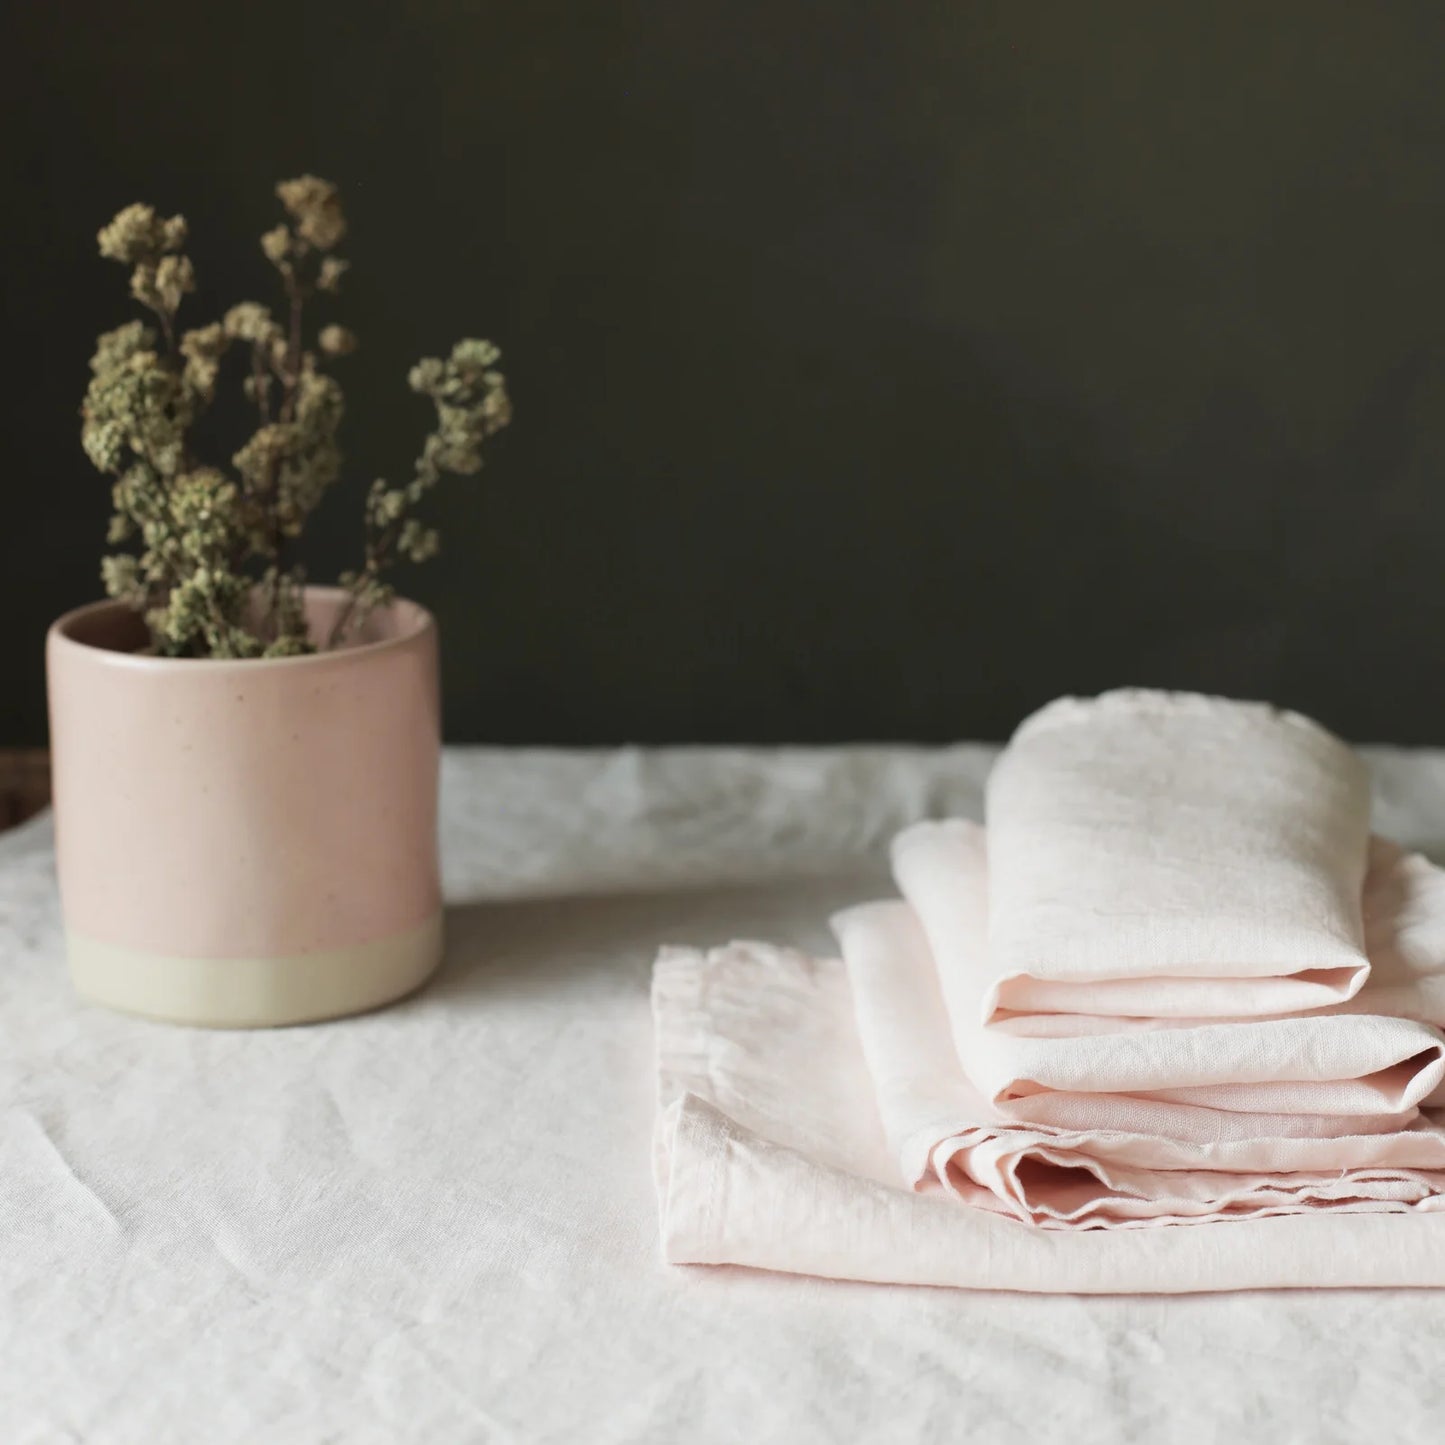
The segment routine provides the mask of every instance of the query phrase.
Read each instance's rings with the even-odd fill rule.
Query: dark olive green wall
[[[10,638],[0,742],[43,737],[40,637],[50,615],[93,594],[107,499],[77,447],[75,415],[92,334],[128,315],[120,270],[94,257],[94,229],[135,197],[188,214],[205,285],[192,317],[267,284],[253,237],[271,221],[273,179],[308,168],[342,181],[354,227],[346,312],[365,348],[348,368],[354,491],[326,508],[316,570],[344,565],[356,540],[359,486],[374,473],[404,471],[425,418],[402,384],[410,360],[477,331],[503,344],[518,412],[487,473],[438,497],[446,554],[406,584],[443,616],[449,735],[458,740],[593,742],[995,736],[1046,696],[1133,681],[1267,696],[1315,711],[1356,737],[1445,742],[1440,638],[1445,627],[1445,26],[1438,5],[1074,3],[530,0],[526,3],[24,3],[7,11],[5,516],[0,541]]]

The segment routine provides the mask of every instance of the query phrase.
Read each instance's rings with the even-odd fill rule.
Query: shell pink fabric
[[[1347,1212],[1335,1207],[1253,1217],[1232,1214],[1210,1227],[1035,1228],[1003,1206],[968,1207],[933,1179],[907,1189],[879,1118],[880,1096],[862,1054],[850,981],[841,962],[766,943],[741,942],[709,950],[665,948],[652,974],[659,1084],[654,1156],[664,1259],[676,1264],[726,1264],[851,1280],[1047,1293],[1163,1293],[1305,1287],[1445,1287],[1445,1214],[1396,1204]],[[941,1140],[959,1116],[943,1114]]]
[[[1137,1095],[1115,1090],[1120,1070],[1112,1052],[1122,1038],[1170,1045],[1144,1059],[1147,1068],[1196,1067],[1202,1057],[1216,1074],[1229,1070],[1205,1049],[1176,1047],[1191,1032],[1215,1039],[1228,1024],[1120,1036],[1095,1032],[1076,1040],[992,1040],[1005,1058],[1020,1041],[1032,1049],[1068,1048],[1069,1092],[1034,1092],[1020,1100],[989,1098],[969,1076],[969,1045],[994,1031],[976,1024],[951,1034],[941,975],[917,917],[904,903],[879,903],[849,910],[834,919],[848,970],[863,1051],[876,1089],[880,1116],[906,1182],[915,1187],[934,1181],[974,1206],[1005,1211],[1044,1227],[1122,1227],[1273,1215],[1327,1207],[1350,1211],[1439,1210],[1445,1197],[1445,1133],[1414,1104],[1357,1115],[1267,1113],[1178,1102],[1182,1088]],[[1297,1071],[1343,1071],[1374,1048],[1377,1033],[1387,1049],[1395,1021],[1358,1013],[1342,1019],[1255,1021],[1237,1026],[1259,1036],[1274,1027],[1286,1032]],[[1436,1083],[1442,1066],[1438,1038],[1432,1065],[1419,1071],[1417,1089]],[[1301,1043],[1298,1029],[1345,1026]]]
[[[988,783],[989,828],[958,819],[917,824],[896,838],[891,857],[901,900],[854,906],[835,917],[860,1055],[887,1151],[908,1188],[969,1204],[966,1217],[999,1216],[1062,1234],[1375,1214],[1445,1215],[1445,975],[1445,872],[1369,833],[1369,789],[1362,765],[1345,745],[1308,720],[1267,707],[1182,695],[1132,692],[1054,703],[1021,726]],[[773,1097],[762,1137],[810,1139],[815,1163],[832,1166],[816,1121],[783,1126],[778,985],[801,1001],[827,965],[742,944],[709,956],[674,953],[655,999],[665,1056],[733,1060],[750,1085],[730,1099],[713,1074],[675,1090],[660,1180],[666,1209],[683,1218],[690,1195],[676,1141],[708,1138],[731,1159],[762,1099]],[[746,997],[729,995],[727,979],[762,972],[772,1001],[759,1005],[752,1047]],[[733,1213],[746,1217],[750,1185],[717,1162]],[[690,1043],[668,1000],[692,998]],[[717,1108],[731,1129],[723,1144],[714,1117],[687,1099]],[[1305,1284],[1301,1254],[1277,1282]],[[945,1266],[930,1261],[920,1277],[951,1283]],[[794,1074],[827,1067],[816,1051]],[[1352,1282],[1379,1280],[1367,1267]]]
[[[1344,743],[1305,717],[1258,704],[1184,694],[1123,690],[1088,700],[1061,698],[1023,722],[988,778],[987,806],[992,866],[989,1005],[991,1010],[1195,1018],[1283,1013],[1340,1002],[1358,992],[1368,972],[1360,910],[1369,829],[1370,793],[1363,763]]]
[[[1001,1015],[991,1005],[996,972],[990,949],[990,849],[979,824],[952,820],[916,825],[897,838],[893,852],[896,879],[918,922],[936,966],[956,1045],[970,1076],[990,1104],[1051,1093],[1119,1093],[1145,1099],[1240,1112],[1336,1116],[1395,1114],[1414,1108],[1435,1091],[1445,1076],[1445,1047],[1437,1030],[1421,1019],[1425,1003],[1408,981],[1398,982],[1389,1017],[1371,1012],[1368,986],[1346,1012],[1318,1010],[1305,1017],[1188,1020],[1110,1019],[1091,1015]],[[1435,870],[1382,851],[1382,866],[1408,876],[1377,880],[1373,890],[1418,907],[1420,891],[1430,889]],[[1378,930],[1386,939],[1394,933],[1387,923]]]

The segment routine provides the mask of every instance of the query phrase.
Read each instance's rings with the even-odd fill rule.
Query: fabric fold
[[[1079,1110],[1071,1124],[1038,1109],[1028,1118],[978,1092],[951,1040],[938,975],[926,938],[908,904],[864,904],[833,919],[848,972],[862,1052],[873,1080],[883,1129],[909,1186],[937,1183],[975,1207],[1002,1210],[1044,1227],[1123,1227],[1299,1212],[1325,1206],[1356,1212],[1390,1208],[1438,1208],[1445,1185],[1445,1134],[1413,1108],[1328,1134],[1302,1132],[1293,1118],[1205,1109],[1177,1110],[1167,1134],[1127,1127],[1128,1112],[1113,1120],[1096,1108]],[[1233,1129],[1219,1129],[1221,1116],[1236,1121]]]
[[[1125,690],[1088,700],[1065,698],[1047,706],[1020,725],[990,776],[986,793],[991,855],[988,1010],[1201,1018],[1283,1013],[1325,1006],[1354,996],[1368,975],[1360,905],[1368,842],[1369,790],[1364,765],[1345,744],[1309,719],[1262,705],[1194,695]]]
[[[1028,1227],[1004,1211],[966,1207],[946,1188],[901,1189],[856,1029],[851,991],[843,964],[763,943],[736,943],[718,950],[664,949],[654,972],[653,1002],[658,1052],[657,1175],[663,1258],[674,1264],[730,1265],[859,1281],[1050,1293],[1180,1293],[1266,1288],[1339,1287],[1445,1287],[1445,1214],[1393,1207],[1388,1214],[1315,1212],[1230,1220],[1208,1228],[1053,1229]]]
[[[975,823],[954,820],[916,825],[899,836],[893,848],[895,880],[916,914],[938,969],[956,1047],[971,1078],[992,1104],[1043,1093],[1112,1093],[1239,1112],[1348,1116],[1396,1113],[1415,1107],[1445,1080],[1445,1047],[1437,1031],[1416,1019],[1352,1012],[1235,1020],[1088,1020],[1075,1032],[1065,1019],[1047,1034],[1036,1034],[990,1011],[994,980],[990,927],[992,835]]]
[[[919,823],[897,835],[890,854],[900,899],[847,908],[832,919],[842,963],[759,944],[664,952],[653,975],[660,1072],[658,1182],[669,1259],[706,1258],[936,1283],[995,1280],[1014,1288],[1110,1288],[1085,1260],[1155,1264],[1154,1289],[1381,1282],[1395,1270],[1382,1256],[1312,1262],[1306,1245],[1372,1238],[1371,1216],[1435,1221],[1445,1208],[1445,998],[1445,871],[1369,834],[1369,789],[1362,764],[1341,741],[1303,717],[1263,706],[1188,695],[1129,691],[1052,703],[1019,727],[987,784],[988,827],[958,819]],[[1402,1231],[1425,1283],[1442,1283],[1437,1226]],[[938,1201],[955,1208],[958,1247],[986,1249],[988,1266],[970,1271],[946,1254]],[[822,1236],[791,1253],[781,1233],[808,1219]],[[1080,1241],[1103,1236],[1147,1241],[1094,1254]],[[804,1193],[780,1199],[785,1179]],[[1044,1284],[1045,1260],[1062,1276]]]

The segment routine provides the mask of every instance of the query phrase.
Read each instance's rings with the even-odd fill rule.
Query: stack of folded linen
[[[752,943],[712,952],[666,950],[653,976],[662,1082],[658,1156],[666,1254],[675,1261],[732,1262],[860,1278],[1039,1289],[1204,1289],[1276,1284],[1445,1284],[1445,1129],[1430,1110],[1445,1100],[1445,873],[1369,834],[1369,787],[1362,763],[1343,743],[1307,719],[1262,706],[1187,695],[1126,692],[1054,703],[1022,725],[989,778],[986,828],[961,820],[915,824],[894,841],[893,872],[902,900],[855,906],[834,918],[842,964]]]

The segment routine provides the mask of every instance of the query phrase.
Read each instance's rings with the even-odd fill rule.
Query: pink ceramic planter
[[[181,660],[137,655],[145,637],[139,619],[117,603],[99,603],[68,613],[49,630],[47,654],[58,866],[72,978],[83,997],[123,1010],[183,1023],[239,1027],[300,1023],[371,1009],[419,987],[440,960],[442,935],[436,820],[440,728],[435,623],[423,607],[402,600],[370,619],[363,643],[334,652],[271,661]],[[310,588],[306,599],[313,635],[324,636],[344,597],[338,589]]]

